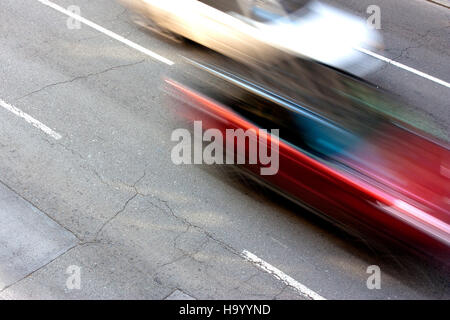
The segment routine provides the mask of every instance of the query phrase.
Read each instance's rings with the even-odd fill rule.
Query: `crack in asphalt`
[[[78,243],[69,248],[65,251],[59,255],[41,266],[28,274],[22,278],[7,286],[0,290],[0,294],[4,292],[8,289],[25,280],[33,275],[46,267],[67,253],[82,244]]]
[[[277,300],[278,297],[283,293],[284,293],[285,290],[289,287],[290,287],[289,285],[285,284],[285,285],[281,290],[281,291],[274,296],[272,300]]]
[[[209,241],[213,241],[221,247],[232,254],[242,259],[241,253],[217,237],[213,234],[202,227],[193,223],[187,219],[181,216],[176,214],[174,209],[170,206],[169,201],[154,195],[141,192],[138,185],[146,176],[146,168],[143,175],[135,181],[132,185],[121,182],[122,189],[133,193],[124,203],[122,207],[103,223],[96,233],[93,240],[81,239],[77,236],[80,241],[75,247],[91,244],[100,244],[99,236],[104,229],[108,225],[122,213],[126,210],[130,202],[139,196],[156,200],[149,203],[162,211],[167,213],[186,226],[186,229],[177,235],[173,240],[173,248],[181,253],[179,256],[171,260],[156,267],[156,270],[152,276],[153,279],[157,278],[162,269],[168,266],[176,263],[186,258],[191,259],[196,262],[207,267],[211,267],[203,261],[196,259],[195,255],[201,251],[207,245]],[[189,252],[181,248],[177,245],[178,239],[187,233],[192,229],[196,229],[207,238],[201,243],[193,251]],[[85,168],[92,172],[102,184],[111,188],[116,188],[117,186],[109,182],[91,165],[87,164],[88,168]],[[52,145],[59,145],[67,151],[78,157],[85,162],[88,162],[82,154],[60,142],[52,142],[47,139],[43,138],[47,142]],[[258,267],[250,263],[251,267],[255,269],[256,273],[252,275],[242,283],[245,283],[262,272]],[[290,285],[286,285],[281,292],[272,297],[274,299],[281,294]],[[167,284],[166,288],[173,288]],[[71,230],[65,228],[74,234]],[[267,297],[272,295],[263,295]],[[204,271],[209,274],[207,270]]]
[[[214,236],[213,234],[205,230],[200,226],[194,224],[185,218],[174,213],[176,212],[172,209],[167,200],[164,200],[160,198],[153,196],[151,197],[153,197],[161,202],[165,205],[168,210],[168,211],[172,216],[186,224],[191,227],[199,230],[205,234],[209,239],[217,243],[223,247],[223,248],[232,253],[240,257],[240,253],[232,247],[223,241]]]
[[[140,60],[140,61],[128,64],[124,64],[111,67],[101,71],[93,73],[90,73],[86,75],[77,76],[69,80],[52,83],[44,86],[39,89],[30,92],[22,96],[15,99],[14,99],[16,102],[25,98],[29,96],[37,93],[52,87],[65,84],[74,82],[74,81],[82,79],[86,79],[90,77],[100,75],[110,71],[118,69],[137,65],[147,60],[145,59]]]
[[[112,221],[121,213],[126,210],[127,207],[129,203],[139,195],[139,193],[136,186],[141,180],[145,178],[146,174],[146,173],[145,169],[144,172],[142,176],[131,186],[135,191],[135,192],[131,197],[126,200],[122,208],[118,211],[111,217],[103,223],[103,224],[96,233],[93,241],[97,241],[100,234],[107,225]]]
[[[198,260],[194,258],[194,255],[201,251],[206,245],[209,241],[209,238],[208,238],[200,244],[193,252],[188,252],[180,248],[176,247],[176,244],[174,244],[176,249],[182,252],[182,254],[178,257],[170,261],[157,266],[157,270],[152,276],[152,278],[156,278],[163,268],[176,263],[186,258],[190,258],[200,264],[203,264],[203,262]],[[183,235],[186,231],[182,233]],[[181,235],[177,236],[178,237]]]
[[[418,43],[420,42],[434,32],[438,32],[442,30],[450,27],[450,26],[446,26],[438,28],[427,30],[424,34],[421,34],[416,38],[410,41],[410,45],[402,49],[401,49],[399,54],[393,58],[391,58],[391,60],[396,61],[400,58],[404,56],[405,53],[412,49],[416,49],[421,47],[425,44],[423,43]],[[385,63],[381,68],[374,72],[374,74],[382,71],[386,69],[392,63]]]
[[[248,283],[250,280],[259,275],[261,271],[259,270],[257,270],[257,272],[251,275],[246,279],[242,281],[239,285],[235,287],[230,289],[229,291],[239,291],[243,286],[244,285],[251,286]]]
[[[0,184],[1,183],[14,193],[18,195],[23,199],[45,215],[61,227],[72,234],[80,243],[83,240],[79,237],[71,230],[55,219],[46,213],[46,211],[44,210],[38,205],[33,201],[32,201],[25,196],[15,190],[2,180],[0,180]]]

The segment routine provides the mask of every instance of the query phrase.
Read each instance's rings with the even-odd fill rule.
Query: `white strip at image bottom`
[[[287,275],[285,273],[261,259],[247,250],[243,250],[241,254],[242,257],[264,271],[270,274],[287,285],[293,288],[302,296],[308,299],[315,300],[326,300],[326,299],[304,285]]]

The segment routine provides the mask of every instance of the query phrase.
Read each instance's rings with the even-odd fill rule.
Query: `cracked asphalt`
[[[449,275],[424,261],[389,248],[375,250],[372,244],[348,235],[300,208],[242,179],[239,173],[227,168],[203,166],[176,166],[170,160],[172,130],[180,126],[167,108],[170,101],[161,89],[163,77],[169,73],[183,73],[182,55],[219,60],[198,46],[172,43],[133,25],[124,9],[111,0],[54,0],[63,7],[80,6],[82,16],[175,62],[173,66],[162,64],[84,25],[79,29],[66,28],[67,17],[33,0],[2,0],[0,14],[0,98],[34,117],[63,136],[56,141],[7,111],[0,108],[0,182],[54,223],[61,229],[61,239],[73,239],[73,245],[65,243],[63,251],[25,272],[0,289],[0,299],[163,299],[179,291],[195,299],[304,299],[294,289],[242,258],[241,251],[248,250],[327,299],[450,299]],[[328,1],[364,17],[367,5],[376,4],[381,7],[381,28],[386,44],[385,56],[450,82],[449,9],[421,0],[337,0]],[[368,79],[392,91],[407,102],[412,109],[422,111],[448,133],[450,121],[449,89],[387,64]],[[366,284],[369,265],[379,265],[382,272],[381,290],[368,290]],[[68,267],[73,265],[81,267],[81,290],[70,290],[66,285]],[[0,267],[5,261],[0,240]]]

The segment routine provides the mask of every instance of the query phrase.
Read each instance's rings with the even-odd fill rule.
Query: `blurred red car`
[[[274,175],[259,175],[261,164],[241,166],[249,173],[275,190],[326,218],[358,233],[363,237],[371,233],[395,239],[407,246],[438,259],[450,265],[450,152],[445,142],[435,140],[424,133],[401,122],[388,121],[385,117],[371,116],[369,111],[360,114],[361,130],[347,131],[332,121],[326,121],[315,113],[302,108],[289,106],[286,100],[244,80],[221,73],[220,77],[245,92],[230,99],[220,94],[202,93],[200,89],[195,89],[170,79],[166,81],[183,117],[192,120],[202,120],[204,129],[215,128],[225,133],[225,129],[237,129],[280,128],[280,137],[277,141],[279,153],[279,171]],[[248,158],[248,147],[245,151]]]

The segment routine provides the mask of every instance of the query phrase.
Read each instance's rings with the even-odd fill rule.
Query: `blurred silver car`
[[[281,54],[288,54],[310,59],[359,76],[363,76],[379,67],[379,61],[366,54],[366,50],[376,50],[382,46],[382,39],[378,32],[368,26],[365,20],[316,1],[292,0],[267,0],[263,1],[245,0],[119,0],[137,14],[140,24],[167,34],[184,37],[232,58],[248,64],[260,61],[267,63],[279,60]]]

